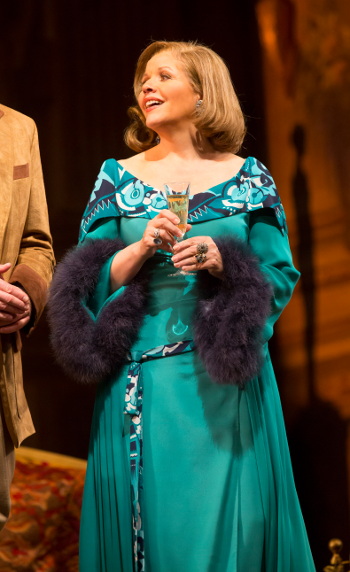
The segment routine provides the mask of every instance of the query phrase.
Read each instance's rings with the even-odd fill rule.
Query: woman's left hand
[[[224,276],[223,273],[223,264],[220,252],[212,238],[203,236],[196,236],[177,243],[173,248],[174,252],[172,259],[175,267],[187,271],[191,272],[205,269],[214,276],[222,280]],[[204,243],[209,247],[205,254],[205,258],[204,262],[198,262],[195,256],[199,254],[197,244]]]

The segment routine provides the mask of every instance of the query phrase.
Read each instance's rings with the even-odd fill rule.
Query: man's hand
[[[3,279],[2,274],[9,270],[11,266],[10,262],[0,266],[0,333],[11,333],[19,330],[27,324],[30,318],[31,310],[31,305],[29,297],[24,291],[17,287],[8,283]]]

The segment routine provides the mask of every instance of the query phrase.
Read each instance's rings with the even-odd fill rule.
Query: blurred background
[[[247,120],[248,132],[241,155],[258,157],[272,172],[285,207],[292,251],[302,276],[292,300],[279,321],[270,348],[281,395],[296,482],[316,564],[319,571],[329,561],[328,540],[339,535],[349,554],[350,440],[350,226],[347,218],[350,214],[350,0],[220,0],[210,4],[197,0],[174,0],[170,3],[102,0],[96,2],[57,0],[3,0],[1,4],[0,65],[0,102],[30,116],[37,122],[52,233],[57,261],[77,240],[80,220],[101,165],[106,158],[122,159],[133,154],[123,143],[127,107],[133,104],[133,75],[138,55],[151,40],[197,40],[213,48],[227,62]],[[24,445],[86,459],[95,388],[80,386],[65,376],[54,361],[48,342],[48,326],[44,317],[34,335],[24,342],[23,359],[26,392],[37,432]]]

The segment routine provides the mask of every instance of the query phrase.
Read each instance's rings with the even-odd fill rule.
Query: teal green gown
[[[262,185],[251,186],[258,166],[266,176],[267,170],[250,157],[235,180],[239,192],[248,180],[251,200],[224,216],[216,200],[227,206],[222,184],[207,192],[216,197],[213,209],[201,207],[203,221],[196,202],[189,220],[194,223],[188,236],[234,236],[250,243],[273,287],[271,311],[264,330],[264,364],[259,375],[248,382],[245,388],[217,385],[211,380],[195,350],[158,359],[145,360],[142,364],[143,398],[143,495],[141,501],[144,559],[143,565],[134,563],[130,461],[130,417],[123,414],[128,380],[128,364],[114,377],[107,379],[98,386],[93,419],[80,529],[80,572],[133,572],[144,569],[149,572],[315,572],[314,566],[294,483],[280,400],[268,348],[274,324],[289,300],[300,273],[294,268],[277,193],[271,206],[261,201],[255,209],[252,188],[258,192]],[[196,276],[168,276],[174,270],[169,256],[159,250],[147,263],[151,278],[147,313],[132,352],[133,359],[156,347],[192,339],[192,323],[198,295]],[[119,237],[128,245],[141,239],[148,221],[163,205],[152,201],[157,191],[134,178],[112,159],[103,165],[90,201],[93,206],[110,192],[117,200],[104,209],[104,216],[94,218],[95,211],[88,207],[82,223],[83,240]],[[126,286],[109,296],[109,273],[112,258],[103,267],[95,294],[86,304],[97,320],[100,309],[120,295]],[[121,186],[122,177],[128,177],[129,184]],[[231,192],[232,205],[237,203]]]

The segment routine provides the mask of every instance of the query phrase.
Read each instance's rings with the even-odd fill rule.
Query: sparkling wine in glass
[[[189,182],[170,182],[164,184],[169,210],[175,214],[179,219],[180,221],[177,226],[183,235],[180,237],[175,237],[178,242],[182,241],[186,232],[189,202],[190,184]],[[175,273],[169,275],[169,276],[190,275],[195,274],[178,269]]]

